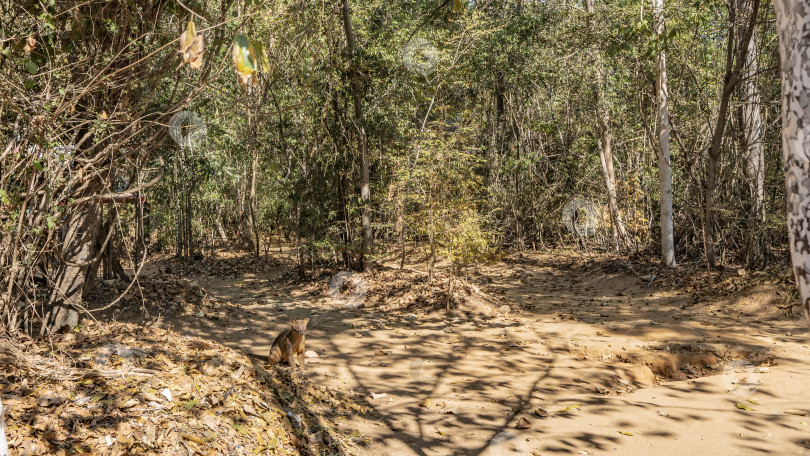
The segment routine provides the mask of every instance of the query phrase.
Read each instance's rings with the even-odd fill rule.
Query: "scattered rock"
[[[404,428],[402,422],[395,421],[391,421],[389,424],[389,428],[394,431],[402,431]]]

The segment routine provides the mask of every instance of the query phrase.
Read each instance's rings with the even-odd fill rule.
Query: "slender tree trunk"
[[[604,90],[602,87],[602,69],[600,65],[597,71],[597,84],[599,84],[599,102],[602,106],[599,116],[600,131],[599,150],[600,159],[608,195],[613,236],[617,246],[626,247],[627,239],[626,231],[618,205],[618,201],[615,180],[613,161],[611,140],[610,115],[604,99]]]
[[[3,405],[0,397],[0,456],[9,456],[8,445],[5,432],[5,415]]]
[[[611,225],[613,238],[617,248],[626,246],[627,238],[626,230],[619,210],[612,153],[611,139],[610,116],[604,88],[604,78],[603,61],[601,56],[597,56],[596,61],[597,106],[600,137],[598,141],[599,156],[608,195],[609,210],[611,217]],[[586,0],[585,4],[589,31],[592,30],[592,18],[594,11],[594,0]]]
[[[192,259],[194,248],[193,242],[192,219],[192,214],[193,214],[191,202],[191,197],[192,191],[191,184],[190,182],[186,190],[185,199],[186,201],[185,212],[186,246],[187,260]]]
[[[663,38],[665,34],[664,5],[663,0],[653,0],[653,5],[655,25],[655,33],[658,38],[659,47],[656,53],[655,63],[656,69],[656,94],[658,117],[659,174],[660,202],[661,253],[663,264],[669,267],[676,267],[672,205],[672,176],[669,139],[669,121],[667,75],[666,70],[666,56]]]
[[[706,259],[710,267],[714,267],[716,263],[716,256],[714,238],[714,218],[715,196],[717,181],[717,169],[719,161],[727,114],[731,97],[739,80],[744,59],[737,56],[735,64],[734,52],[735,42],[734,38],[736,15],[736,3],[732,2],[729,7],[729,16],[730,22],[727,45],[726,70],[721,95],[717,119],[708,156],[704,209],[705,213],[704,222],[704,236]],[[740,39],[741,48],[747,47],[754,29],[760,0],[752,0],[752,7],[745,33]]]
[[[356,43],[351,21],[351,10],[348,0],[343,0],[342,11],[347,47],[352,60],[349,71],[353,95],[355,121],[357,125],[357,136],[360,165],[361,200],[363,205],[361,214],[362,236],[361,264],[364,271],[368,271],[370,266],[368,259],[368,253],[371,249],[372,239],[370,207],[370,194],[369,171],[367,152],[367,140],[364,120],[362,100],[362,84],[354,61],[355,55]]]
[[[218,232],[220,239],[223,243],[227,243],[228,242],[228,238],[224,228],[222,224],[222,213],[221,208],[218,212],[216,223],[217,232]]]
[[[785,0],[775,0],[774,5],[780,52],[782,84],[782,131],[783,157],[785,166],[787,222],[792,263],[805,314],[810,324],[810,187],[807,183],[810,170],[810,99],[807,95],[810,91],[810,35],[806,34],[807,26],[810,21],[810,9],[805,1]]]
[[[765,194],[764,185],[764,149],[762,141],[762,119],[760,109],[760,94],[756,84],[755,77],[758,69],[757,54],[757,32],[753,29],[748,46],[738,43],[738,54],[743,61],[741,79],[739,85],[739,95],[741,102],[738,112],[741,126],[740,144],[745,157],[746,173],[749,180],[749,186],[751,202],[748,220],[748,233],[747,262],[750,267],[755,267],[764,263],[766,247],[761,232],[761,227],[765,220],[764,201]],[[749,14],[752,6],[750,0],[737,0],[737,10]],[[745,31],[743,26],[738,25],[737,37],[745,37]]]
[[[254,148],[251,169],[251,177],[250,190],[249,205],[252,231],[253,231],[255,247],[255,253],[256,257],[260,257],[259,233],[257,217],[256,185],[258,169],[258,154]]]

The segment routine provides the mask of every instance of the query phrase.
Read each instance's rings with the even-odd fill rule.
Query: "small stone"
[[[389,427],[394,431],[401,431],[405,428],[404,427],[401,422],[395,422],[393,421],[389,423]]]

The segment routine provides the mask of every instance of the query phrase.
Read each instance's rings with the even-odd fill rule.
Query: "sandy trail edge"
[[[387,395],[370,401],[381,415],[379,420],[358,417],[339,423],[344,432],[356,431],[369,440],[357,455],[486,455],[609,454],[634,455],[769,454],[810,456],[810,418],[783,413],[790,408],[810,411],[810,351],[806,328],[798,321],[755,322],[751,316],[723,314],[709,305],[681,309],[689,298],[668,292],[645,288],[635,277],[615,274],[597,281],[547,268],[501,265],[481,272],[493,286],[504,286],[503,295],[524,310],[497,316],[448,317],[443,311],[415,316],[403,313],[343,309],[326,297],[277,281],[283,270],[233,279],[197,277],[197,281],[215,297],[244,304],[225,321],[148,318],[146,322],[218,341],[257,355],[265,355],[275,334],[287,325],[288,319],[308,316],[313,320],[307,347],[321,355],[310,363],[307,376],[313,382],[339,389]],[[738,362],[771,360],[767,373],[755,373],[747,367],[721,375],[665,383],[631,392],[618,378],[633,380],[639,366],[615,361],[615,356],[630,350],[656,358],[655,348],[679,343],[708,344],[746,355]],[[530,421],[531,429],[515,428],[521,417]],[[533,413],[539,407],[550,413],[542,419]],[[738,410],[737,403],[749,406],[751,411]]]

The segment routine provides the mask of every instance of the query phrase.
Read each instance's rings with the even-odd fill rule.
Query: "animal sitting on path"
[[[302,372],[305,370],[304,354],[305,348],[305,340],[306,328],[309,318],[301,320],[292,319],[290,328],[283,331],[278,335],[272,344],[268,356],[268,362],[271,364],[278,364],[281,362],[286,361],[291,367],[295,367],[294,359],[297,355],[298,360],[298,364]]]

